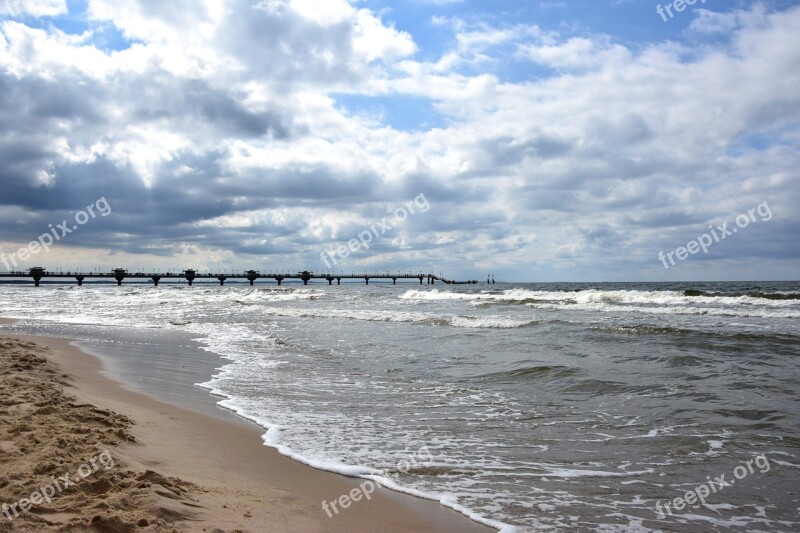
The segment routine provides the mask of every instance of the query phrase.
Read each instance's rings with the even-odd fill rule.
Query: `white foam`
[[[537,323],[537,320],[517,320],[505,317],[491,316],[474,317],[466,316],[455,316],[449,319],[452,326],[466,328],[497,328],[504,329],[521,327]]]
[[[378,322],[419,323],[427,323],[445,325],[462,328],[498,328],[503,329],[521,327],[537,323],[537,319],[528,319],[522,320],[495,315],[487,316],[450,315],[441,313],[415,312],[392,310],[356,310],[323,308],[269,307],[268,314],[274,316],[302,318],[343,318],[355,320]]]
[[[352,465],[310,458],[296,452],[286,445],[281,444],[281,436],[282,428],[261,417],[253,415],[237,404],[236,400],[227,395],[222,391],[214,387],[215,378],[210,381],[196,385],[209,389],[212,394],[226,398],[217,403],[222,407],[229,410],[246,419],[256,423],[267,430],[262,439],[264,445],[276,449],[280,454],[317,469],[356,478],[369,479],[386,488],[425,499],[433,500],[462,514],[474,521],[497,529],[501,533],[516,533],[517,529],[513,526],[487,517],[469,508],[458,503],[458,498],[453,495],[442,495],[437,493],[419,490],[414,488],[398,484],[391,479],[382,475],[383,471],[360,465]]]
[[[325,297],[325,293],[321,291],[313,289],[299,289],[295,288],[279,289],[262,289],[252,289],[246,294],[234,299],[240,303],[253,304],[261,302],[275,302],[292,301],[315,300],[320,299]]]
[[[576,292],[554,291],[538,291],[517,288],[496,292],[467,293],[436,289],[425,290],[411,289],[399,296],[401,300],[414,302],[459,301],[506,303],[525,303],[534,308],[557,309],[573,309],[604,312],[617,311],[656,314],[685,314],[774,318],[800,318],[800,300],[775,300],[746,296],[708,296],[698,297],[686,296],[680,291],[597,290],[593,289]]]
[[[545,475],[554,477],[567,478],[592,477],[624,477],[648,474],[653,473],[653,469],[646,469],[638,471],[624,472],[603,471],[595,470],[572,469],[558,468],[548,468],[549,472]]]

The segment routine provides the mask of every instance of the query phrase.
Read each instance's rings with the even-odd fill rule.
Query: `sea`
[[[4,332],[67,335],[104,357],[121,378],[154,395],[183,383],[183,403],[212,403],[262,426],[264,444],[312,467],[375,480],[386,487],[437,501],[502,531],[799,531],[800,522],[800,282],[546,283],[455,285],[405,283],[277,284],[271,282],[212,284],[85,284],[45,283],[36,289],[29,281],[0,285],[0,316],[22,319]]]

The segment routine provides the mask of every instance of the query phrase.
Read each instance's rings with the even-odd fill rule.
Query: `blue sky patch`
[[[416,96],[395,94],[382,96],[371,96],[340,94],[332,95],[336,102],[338,107],[351,115],[361,116],[376,120],[399,131],[426,131],[431,129],[445,127],[447,123],[446,119],[438,113],[430,99]]]

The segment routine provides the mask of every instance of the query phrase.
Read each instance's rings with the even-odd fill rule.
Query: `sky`
[[[10,268],[169,270],[364,272],[436,272],[455,279],[483,279],[492,272],[498,281],[611,281],[798,280],[800,271],[800,1],[671,0],[406,0],[0,0],[0,254],[0,271]]]

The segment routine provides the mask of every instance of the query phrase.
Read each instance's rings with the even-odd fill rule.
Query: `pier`
[[[114,279],[119,287],[126,280],[147,280],[157,287],[161,281],[186,281],[190,287],[196,280],[211,279],[218,281],[221,287],[227,280],[236,279],[247,280],[252,287],[257,280],[272,280],[280,286],[284,280],[301,280],[305,286],[312,280],[324,280],[331,286],[335,280],[337,285],[341,285],[341,280],[363,279],[367,286],[371,280],[390,280],[396,285],[398,280],[418,280],[420,285],[425,284],[434,285],[437,281],[446,284],[478,284],[476,280],[456,281],[432,274],[371,273],[355,274],[316,274],[311,271],[303,271],[295,273],[279,273],[275,272],[263,273],[257,270],[246,270],[241,273],[217,273],[192,269],[186,269],[178,273],[166,272],[154,273],[130,272],[124,268],[116,268],[108,272],[91,271],[87,272],[79,271],[73,272],[49,271],[42,267],[34,267],[26,271],[21,271],[0,273],[0,278],[31,278],[35,286],[39,286],[42,279],[59,279],[70,278],[75,280],[80,287],[84,281],[96,279]]]

